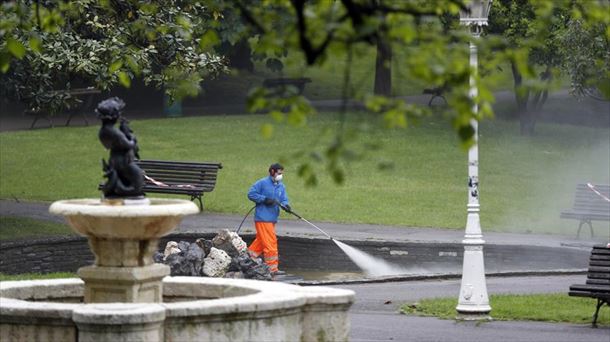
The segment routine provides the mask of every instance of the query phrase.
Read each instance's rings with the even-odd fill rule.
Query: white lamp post
[[[468,190],[467,221],[465,235],[463,242],[464,248],[463,268],[459,301],[456,309],[458,313],[458,319],[471,320],[483,320],[490,319],[489,313],[491,309],[489,302],[485,277],[483,246],[485,242],[482,235],[479,216],[480,208],[479,204],[478,153],[478,121],[474,119],[470,122],[474,129],[474,136],[475,142],[469,150],[468,157]],[[478,65],[477,50],[474,40],[479,38],[483,27],[487,25],[487,20],[492,0],[471,0],[469,6],[470,11],[460,12],[460,23],[470,28],[472,36],[470,43],[470,65],[473,72],[470,78],[470,97],[475,98],[478,93],[474,78],[476,74]],[[478,106],[474,103],[473,112],[478,114]]]

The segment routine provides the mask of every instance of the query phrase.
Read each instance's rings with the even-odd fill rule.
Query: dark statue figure
[[[102,160],[104,175],[108,179],[101,189],[105,198],[143,198],[144,173],[135,162],[136,158],[139,158],[137,141],[133,132],[128,125],[128,121],[122,117],[121,110],[125,107],[125,103],[117,97],[112,97],[99,103],[96,109],[97,116],[102,122],[102,126],[99,131],[98,135],[101,142],[105,148],[111,150],[108,164],[103,158]],[[114,125],[120,120],[119,129]]]

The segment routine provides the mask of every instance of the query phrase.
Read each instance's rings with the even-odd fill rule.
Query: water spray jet
[[[282,206],[282,209],[291,214],[315,228],[331,240],[359,267],[369,276],[383,276],[403,274],[407,272],[404,269],[396,266],[380,258],[375,257],[345,243],[333,238],[323,230],[297,213]]]

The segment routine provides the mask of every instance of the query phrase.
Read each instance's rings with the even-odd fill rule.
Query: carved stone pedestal
[[[84,299],[85,303],[105,303],[118,302],[127,303],[162,302],[162,279],[166,276],[170,274],[170,267],[160,264],[152,264],[141,267],[119,267],[97,266],[96,265],[83,267],[78,270],[78,275],[85,283],[85,290]]]
[[[95,256],[95,265],[79,268],[78,274],[85,284],[84,303],[161,303],[163,298],[162,279],[171,273],[169,266],[153,263],[152,256],[158,245],[159,238],[174,230],[183,216],[197,213],[199,211],[196,205],[189,201],[164,199],[151,199],[149,204],[141,205],[109,205],[96,199],[81,199],[60,201],[53,203],[49,212],[65,216],[74,230],[88,238],[91,249]]]

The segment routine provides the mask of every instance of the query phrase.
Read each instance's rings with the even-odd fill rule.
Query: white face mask
[[[283,179],[283,175],[281,174],[277,175],[275,175],[274,178],[275,181],[278,182],[282,180]]]

